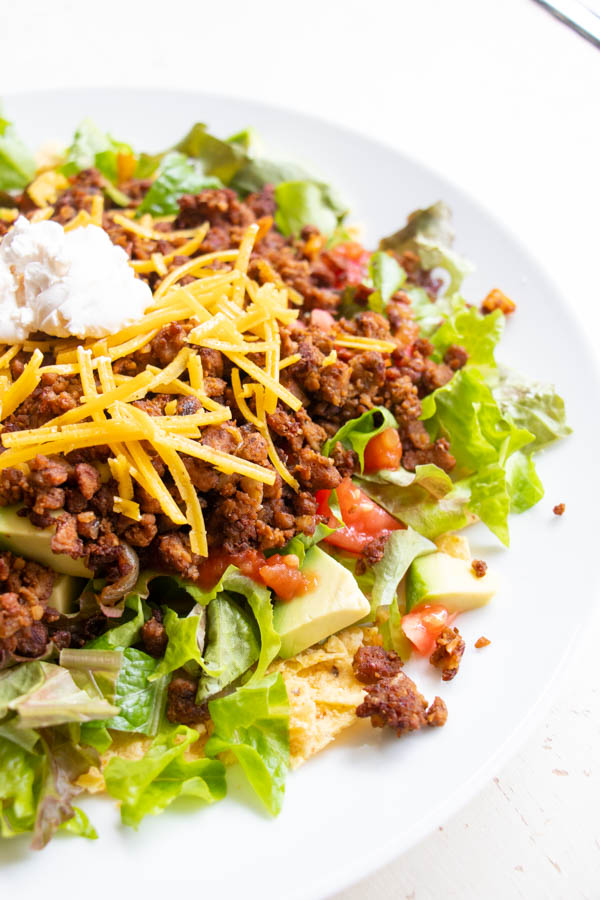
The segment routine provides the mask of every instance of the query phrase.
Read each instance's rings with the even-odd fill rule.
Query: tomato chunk
[[[303,594],[311,585],[311,581],[299,570],[299,559],[295,554],[282,555],[274,553],[259,570],[262,581],[268,586],[273,589],[280,599],[288,601],[299,595]]]
[[[420,607],[403,616],[402,621],[402,628],[405,634],[418,651],[424,655],[429,656],[434,650],[436,641],[445,627],[451,624],[456,617],[456,613],[450,614],[444,606],[431,604]]]
[[[344,525],[324,539],[329,543],[354,553],[360,553],[368,543],[376,537],[405,527],[402,523],[391,516],[381,507],[373,501],[359,488],[353,484],[350,478],[345,478],[337,488],[337,495]],[[327,518],[327,524],[334,528],[338,523],[329,506],[330,490],[320,490],[316,494],[318,512]]]
[[[364,456],[364,472],[375,472],[381,469],[397,469],[400,465],[402,454],[402,444],[397,429],[391,427],[372,437],[366,446]]]
[[[266,562],[263,552],[250,549],[238,553],[228,553],[223,550],[212,550],[207,558],[203,559],[198,566],[198,581],[203,588],[210,589],[216,585],[229,565],[236,565],[242,573],[262,584],[260,569]]]
[[[366,276],[370,254],[359,242],[349,241],[339,244],[322,254],[321,260],[332,272],[335,278],[334,287],[341,288],[347,285],[359,285]]]
[[[326,332],[330,331],[335,322],[334,317],[328,311],[321,309],[313,309],[310,314],[310,319],[311,325]]]

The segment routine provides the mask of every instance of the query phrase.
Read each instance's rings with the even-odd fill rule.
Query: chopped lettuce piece
[[[258,663],[252,679],[261,679],[265,673],[268,666],[279,652],[281,640],[273,625],[273,610],[271,593],[268,588],[258,584],[250,578],[242,574],[236,566],[229,566],[218,583],[211,589],[206,591],[196,588],[196,601],[205,605],[224,591],[233,594],[238,594],[245,598],[256,620],[260,633],[260,653]]]
[[[482,467],[497,462],[503,464],[510,455],[534,440],[534,434],[503,417],[501,410],[479,371],[469,366],[458,371],[449,383],[424,398],[421,419],[428,421],[431,436],[442,434],[449,438],[451,452],[456,458],[458,467],[469,473],[475,472]]]
[[[404,285],[406,278],[406,272],[392,255],[383,251],[378,251],[372,254],[369,263],[369,274],[374,290],[370,295],[368,299],[369,308],[379,313],[384,313],[387,303],[392,295]]]
[[[276,185],[286,182],[302,182],[310,180],[310,176],[303,167],[294,163],[269,160],[255,156],[248,159],[238,171],[231,182],[231,187],[244,195],[262,190],[267,184]]]
[[[541,481],[536,471],[534,462],[531,454],[525,451],[517,451],[507,460],[505,474],[510,503],[510,511],[514,513],[522,513],[536,504],[544,495],[544,489]]]
[[[333,437],[328,439],[323,447],[322,453],[326,456],[330,455],[338,441],[347,449],[352,449],[357,454],[362,472],[364,468],[364,455],[367,444],[375,436],[390,427],[398,428],[398,424],[392,413],[386,407],[375,407],[356,418],[347,421],[336,433]],[[380,423],[376,425],[375,421],[381,419]]]
[[[36,782],[40,779],[39,794],[36,799],[36,811],[32,849],[39,849],[44,847],[58,828],[76,815],[71,803],[72,798],[82,791],[76,783],[78,777],[87,772],[92,765],[99,765],[99,760],[95,750],[80,745],[78,731],[74,726],[61,726],[63,727],[42,729],[40,733],[45,753],[42,759],[41,770],[36,773]],[[90,829],[82,832],[77,830],[77,821],[73,826],[76,833],[91,837]]]
[[[204,612],[179,617],[176,611],[164,605],[163,610],[163,622],[168,638],[167,648],[165,654],[154,671],[148,676],[148,680],[152,682],[164,677],[173,671],[194,661],[203,670],[207,670],[202,651],[204,642],[198,640],[199,630],[203,636],[204,622]]]
[[[222,187],[222,183],[218,178],[205,174],[182,153],[172,152],[166,155],[160,163],[156,177],[138,208],[136,215],[140,216],[147,213],[156,216],[171,215],[179,212],[178,200],[184,194],[195,194],[205,189]]]
[[[37,774],[41,764],[41,758],[6,739],[0,736],[0,834],[5,838],[24,832],[31,831],[35,822],[36,800],[34,789]]]
[[[394,234],[380,241],[380,250],[391,250],[399,255],[407,251],[411,251],[419,256],[423,269],[428,270],[438,267],[444,268],[449,276],[449,281],[445,293],[450,296],[460,290],[463,278],[473,270],[471,264],[457,255],[451,248],[454,236],[451,224],[451,213],[446,204],[439,202],[426,209],[414,211],[408,218],[407,224]]]
[[[156,736],[149,748],[141,759],[126,759],[116,756],[111,757],[104,770],[107,793],[121,801],[121,819],[124,824],[137,828],[144,815],[157,815],[180,796],[191,796],[205,803],[211,803],[223,798],[226,792],[225,769],[220,761],[201,758],[189,761],[184,758],[185,750],[198,739],[198,732],[184,725],[172,726],[166,723]]]
[[[97,757],[79,745],[75,735],[70,729],[44,729],[41,753],[32,753],[10,741],[0,737],[0,835],[5,838],[28,832],[34,832],[33,849],[43,848],[57,828],[84,837],[93,838],[97,835],[84,813],[71,805],[70,800],[81,790],[74,784],[77,777],[99,761]]]
[[[320,182],[309,180],[279,182],[275,189],[275,198],[277,205],[275,220],[278,229],[286,236],[298,235],[304,226],[310,224],[316,226],[323,234],[328,235],[334,232],[345,213],[327,185]]]
[[[88,839],[94,840],[98,838],[98,834],[84,811],[77,807],[72,806],[73,816],[63,821],[59,827],[60,830],[76,836],[84,837]]]
[[[207,608],[207,633],[205,663],[208,669],[220,673],[213,676],[203,673],[200,678],[196,701],[201,702],[230,684],[247,670],[259,657],[259,647],[254,625],[249,616],[226,592],[222,592],[210,602]]]
[[[510,510],[510,501],[505,470],[499,463],[494,463],[481,469],[463,482],[468,487],[470,494],[468,505],[469,510],[479,518],[499,539],[505,546],[509,546],[508,514]]]
[[[402,613],[400,610],[401,601],[399,596],[394,596],[389,608],[389,618],[378,626],[383,639],[383,644],[385,649],[395,651],[402,660],[406,662],[410,657],[412,653],[412,645],[405,633],[402,627]]]
[[[90,679],[84,677],[85,690],[78,686],[69,670],[54,664],[38,661],[24,664],[26,666],[39,666],[44,680],[22,695],[10,701],[9,709],[17,713],[19,718],[18,727],[37,729],[70,722],[83,722],[110,717],[118,712],[117,708],[105,699]]]
[[[34,179],[36,168],[33,156],[24,143],[19,137],[12,123],[0,116],[0,191],[17,191],[26,187]]]
[[[553,385],[531,380],[509,369],[500,367],[495,376],[487,380],[503,414],[517,426],[527,429],[534,437],[534,442],[527,447],[526,453],[536,452],[558,439],[568,436],[573,430],[567,425],[564,402]]]
[[[204,749],[209,758],[229,750],[235,756],[251,786],[267,809],[275,816],[280,812],[285,788],[285,780],[289,767],[289,703],[284,681],[280,673],[272,673],[263,679],[249,683],[227,696],[209,702],[209,710],[215,729]]]
[[[75,132],[73,141],[66,153],[66,158],[60,170],[64,175],[71,176],[87,168],[95,167],[114,184],[118,181],[118,155],[132,155],[132,150],[130,146],[122,142],[117,141],[97,126],[91,119],[87,118],[81,122]]]
[[[415,467],[415,474],[402,470],[382,470],[374,475],[363,475],[357,482],[368,495],[392,515],[427,538],[432,539],[447,531],[460,529],[469,523],[468,506],[470,492],[466,484],[454,484],[449,476],[440,468],[431,463]]]
[[[440,361],[448,348],[452,345],[459,345],[468,352],[468,365],[495,366],[494,351],[502,335],[505,317],[499,309],[488,315],[483,315],[474,307],[468,308],[462,298],[457,298],[452,311],[430,338],[436,350],[435,358]]]
[[[116,683],[113,702],[119,709],[118,714],[104,722],[95,723],[97,728],[108,728],[120,731],[136,732],[152,736],[157,732],[165,702],[168,679],[165,677],[150,681],[158,668],[160,661],[139,650],[127,647],[122,654],[122,664]]]
[[[0,720],[6,715],[12,702],[20,697],[28,694],[42,685],[44,681],[44,674],[39,662],[32,661],[0,672]]]
[[[240,141],[222,140],[209,133],[205,124],[201,123],[195,123],[190,130],[172,149],[198,161],[203,174],[215,177],[224,184],[229,184],[246,160],[246,149]]]
[[[413,560],[419,556],[435,551],[437,546],[414,530],[409,528],[391,532],[385,546],[384,554],[381,560],[372,567],[374,581],[371,593],[371,600],[373,613],[379,606],[391,604],[394,600],[398,586]]]

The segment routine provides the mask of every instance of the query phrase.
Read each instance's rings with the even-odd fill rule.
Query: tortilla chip
[[[269,671],[280,672],[285,682],[290,704],[290,760],[292,768],[297,767],[333,741],[337,735],[357,722],[355,711],[364,698],[364,689],[355,677],[352,665],[354,655],[361,645],[382,644],[377,627],[349,627],[330,638],[321,645],[310,648],[287,660],[278,660],[270,666]],[[139,759],[144,755],[152,741],[151,737],[112,731],[113,745],[100,757],[103,768],[114,755],[128,759]],[[76,781],[83,788],[91,793],[97,793],[105,789],[102,771],[94,766]],[[208,728],[204,725],[195,726],[201,735],[186,751],[185,757],[191,759],[202,757],[211,729],[209,722]]]
[[[338,734],[356,722],[355,709],[364,699],[363,686],[356,680],[352,666],[352,660],[357,650],[364,643],[371,644],[379,642],[379,634],[375,628],[351,627],[329,638],[323,645],[307,649],[295,657],[272,664],[269,671],[280,671],[285,682],[290,702],[290,741],[291,767],[295,768],[333,741]]]
[[[448,532],[435,539],[435,543],[439,551],[455,558],[462,559],[468,562],[471,560],[471,553],[468,539],[464,536],[452,532]]]

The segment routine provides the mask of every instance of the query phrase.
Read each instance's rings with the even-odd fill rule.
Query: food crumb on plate
[[[474,643],[475,648],[480,649],[487,646],[491,644],[491,642],[488,638],[484,636],[480,636]]]
[[[486,573],[488,568],[487,564],[484,560],[478,559],[474,559],[471,566],[474,573],[478,578],[482,578]]]
[[[564,514],[566,507],[565,503],[559,503],[553,507],[553,511],[554,515],[558,516],[562,516]]]

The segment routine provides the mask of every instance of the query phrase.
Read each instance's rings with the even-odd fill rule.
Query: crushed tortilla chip
[[[290,762],[292,768],[296,768],[335,739],[337,735],[358,721],[356,717],[356,708],[364,700],[364,688],[354,675],[352,663],[355,654],[361,645],[381,645],[381,637],[376,627],[359,627],[353,626],[328,638],[323,644],[308,649],[294,657],[272,663],[268,671],[281,673],[287,689],[290,705]],[[129,759],[140,759],[146,752],[153,738],[140,735],[112,731],[113,745],[101,755],[101,769],[93,767],[77,780],[77,784],[92,794],[106,790],[102,770],[113,756]],[[201,735],[186,751],[185,758],[192,759],[204,756],[204,747],[211,730],[209,722],[208,728],[204,725],[195,726]]]
[[[363,686],[355,678],[352,663],[355,653],[362,644],[377,643],[380,636],[376,628],[350,627],[329,638],[323,645],[307,649],[295,657],[273,663],[269,670],[280,672],[285,682],[290,703],[290,759],[292,768],[296,768],[335,739],[339,733],[357,722],[355,711],[364,698]]]
[[[458,559],[462,559],[468,562],[471,560],[471,553],[468,539],[464,536],[452,532],[448,532],[435,539],[435,543],[439,551]]]

